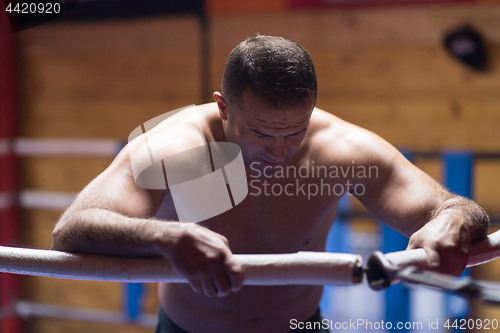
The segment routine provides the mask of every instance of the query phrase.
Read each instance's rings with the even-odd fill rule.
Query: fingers
[[[217,296],[222,297],[228,295],[231,291],[236,292],[240,290],[243,284],[243,276],[241,266],[234,258],[231,252],[228,250],[222,257],[220,262],[218,262],[214,268],[213,277],[213,283],[217,291]]]
[[[214,263],[209,264],[211,267],[207,273],[202,273],[200,279],[193,279],[189,281],[192,289],[196,292],[199,293],[203,292],[206,296],[211,297],[217,296],[222,297],[227,296],[231,291],[236,292],[240,290],[243,284],[243,275],[241,271],[241,268],[237,262],[232,259],[235,263],[231,263],[231,259],[227,260],[230,264]]]
[[[424,248],[425,252],[426,250],[428,261],[428,269],[433,270],[437,270],[440,268],[441,264],[441,258],[440,254],[436,251],[430,248]]]
[[[226,296],[231,290],[229,286],[229,283],[223,279],[217,282],[214,281],[218,278],[214,278],[209,274],[201,274],[200,276],[189,278],[188,281],[193,291],[197,293],[202,293],[209,297],[219,296],[220,297]]]
[[[460,251],[466,255],[468,256],[470,247],[472,242],[470,233],[467,229],[463,228],[461,228],[460,233]]]
[[[224,268],[224,262],[225,258],[221,258],[217,262],[213,264],[211,277],[212,283],[216,290],[215,294],[219,297],[223,297],[227,295],[231,290],[231,286],[229,281],[225,273]]]
[[[243,282],[243,276],[241,266],[234,258],[229,246],[227,238],[204,227],[196,226],[192,226],[182,230],[177,239],[175,251],[168,251],[168,257],[174,269],[181,275],[187,278],[192,289],[197,293],[203,293],[209,297],[217,296],[222,297],[228,295],[231,291],[236,292],[241,289]]]
[[[243,285],[244,277],[241,266],[232,256],[226,260],[225,270],[230,283],[231,289],[234,292],[238,292],[241,288]]]
[[[231,291],[236,292],[240,290],[243,284],[243,276],[241,266],[234,258],[230,250],[226,248],[221,250],[217,255],[213,254],[202,263],[201,264],[199,272],[193,283],[190,282],[191,286],[194,291],[199,293],[202,292],[208,297],[212,297],[216,296],[221,297],[227,296]]]
[[[197,278],[190,278],[188,281],[193,291],[197,292],[195,293],[199,293],[203,292],[203,289],[200,282]]]
[[[231,290],[229,283],[225,277],[219,275],[225,275],[222,271],[217,274],[216,275],[215,271],[207,267],[207,268],[189,277],[188,281],[193,291],[197,293],[202,293],[209,297],[220,296],[218,297],[226,296]]]
[[[229,247],[229,243],[226,237],[219,235],[224,245],[223,247],[219,248],[219,255],[214,267],[212,264],[213,272],[213,283],[217,291],[217,296],[222,297],[228,295],[231,291],[236,292],[240,290],[243,284],[243,276],[241,266],[234,258],[232,253]]]
[[[450,275],[459,276],[463,271],[466,268],[468,256],[467,254],[468,248],[461,247],[447,246],[437,248],[431,247],[424,247],[425,252],[426,250],[428,261],[428,269],[434,271],[441,273]]]
[[[407,249],[423,248],[427,254],[427,265],[430,270],[449,275],[459,276],[467,266],[468,254],[471,243],[471,239],[469,231],[465,225],[454,226],[445,224],[441,221],[437,221],[433,226],[430,222],[421,229],[413,234],[411,238]]]
[[[446,260],[442,260],[442,263],[437,271],[441,273],[455,276],[459,277],[466,267],[467,260],[467,256],[462,253],[458,252],[451,252],[447,254],[445,250],[443,252],[442,258],[447,258]]]
[[[442,267],[440,271],[446,274],[450,274],[455,276],[459,276],[463,272],[467,265],[469,249],[471,245],[471,239],[470,234],[466,228],[462,227],[457,234],[454,243],[447,246],[442,247],[441,252],[441,257],[447,259],[443,263]]]
[[[206,276],[206,277],[200,279],[203,291],[206,296],[211,297],[212,297],[218,294],[218,292],[211,277],[210,276]]]

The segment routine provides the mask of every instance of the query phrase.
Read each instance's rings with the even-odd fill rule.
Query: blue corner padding
[[[473,198],[472,182],[473,184],[473,154],[469,151],[464,150],[458,151],[446,151],[442,156],[443,174],[443,181],[445,186],[453,193],[469,198]],[[466,317],[469,311],[469,302],[466,300],[455,295],[447,293],[445,301],[445,312],[447,317],[450,318],[462,319]],[[461,276],[469,276],[469,271],[467,268]],[[459,332],[459,330],[455,330],[455,332]]]
[[[397,284],[385,290],[385,318],[386,322],[396,323],[399,322],[409,322],[410,318],[410,300],[409,289],[402,284]],[[408,244],[408,238],[392,229],[384,224],[381,225],[382,241],[382,252],[386,253],[405,250]],[[412,156],[410,152],[402,149],[401,153],[412,163]],[[397,332],[401,333],[410,331],[407,329],[396,330],[395,327],[388,332]]]
[[[338,216],[343,212],[350,211],[351,201],[349,196],[346,195],[340,199],[338,210],[337,217],[332,227],[329,232],[327,239],[326,248],[326,252],[347,253],[352,253],[352,251],[349,242],[349,226],[347,221]],[[319,305],[323,313],[334,313],[334,306],[332,296],[332,292],[337,288],[336,286],[324,285],[323,296]]]
[[[452,192],[465,197],[472,198],[472,183],[473,155],[467,151],[448,151],[443,154],[443,181],[445,186]]]
[[[143,284],[139,283],[124,283],[124,298],[125,304],[124,308],[125,316],[128,320],[132,321],[137,320],[141,313],[141,303],[144,287],[143,289]]]

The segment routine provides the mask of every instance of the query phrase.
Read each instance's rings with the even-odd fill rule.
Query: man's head
[[[262,170],[266,167],[271,168],[287,163],[303,141],[315,103],[317,94],[317,82],[313,63],[308,53],[299,45],[283,38],[257,35],[242,42],[232,51],[226,64],[222,84],[223,95],[216,92],[214,96],[217,102],[227,140],[238,144],[242,150],[244,161],[247,166],[254,164],[253,168]],[[272,174],[271,169],[267,174]]]
[[[296,43],[280,37],[257,35],[243,41],[233,49],[227,61],[222,80],[222,92],[226,102],[230,106],[237,102],[244,90],[248,89],[260,98],[264,102],[278,109],[287,108],[285,107],[301,104],[313,93],[315,100],[317,95],[317,79],[312,59],[305,49]]]

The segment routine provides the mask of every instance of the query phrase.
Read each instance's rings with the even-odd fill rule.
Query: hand
[[[446,274],[450,274],[458,277],[466,267],[468,258],[469,249],[471,245],[471,240],[470,231],[472,227],[472,223],[466,218],[460,210],[450,209],[446,209],[441,212],[432,220],[425,225],[411,236],[407,249],[423,248],[426,252],[428,257],[428,269]]]
[[[177,228],[177,232],[172,245],[164,249],[164,254],[169,260],[172,266],[176,272],[187,279],[191,287],[195,292],[199,293],[203,292],[207,296],[211,297],[216,295],[220,297],[226,296],[231,291],[236,292],[241,289],[243,282],[243,276],[241,265],[235,260],[225,237],[206,228],[195,224],[191,224]]]

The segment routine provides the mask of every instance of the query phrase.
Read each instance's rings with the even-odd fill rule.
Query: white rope
[[[18,138],[14,139],[0,139],[0,157],[12,152],[20,156],[69,155],[107,156],[112,157],[116,155],[123,145],[121,141],[117,140],[95,139],[74,139],[70,138],[52,139],[28,138]]]
[[[500,257],[500,230],[491,234],[484,240],[471,246],[469,253],[469,257],[467,267],[472,267],[492,261]],[[415,266],[424,270],[427,268],[427,255],[424,249],[416,249],[414,250],[393,252],[385,254],[385,257],[394,265],[398,267]]]
[[[183,283],[188,282],[176,273],[166,258],[128,258],[78,254],[57,251],[4,247],[0,247],[0,272],[29,275],[82,280],[133,282],[164,282]],[[345,285],[352,285],[360,282],[361,270],[361,259],[360,255],[319,252],[299,252],[290,254],[267,254],[235,255],[236,259],[242,264],[245,285],[322,285],[326,284]],[[492,261],[500,256],[500,231],[496,231],[481,242],[471,246],[468,264],[469,267]],[[414,250],[395,252],[386,254],[386,258],[395,266],[400,267],[415,265],[422,269],[427,267],[427,256],[423,248]]]
[[[29,209],[47,209],[64,210],[72,203],[76,196],[76,193],[50,191],[28,190],[24,190],[19,192],[19,203],[22,208]]]
[[[82,280],[133,282],[166,282],[183,283],[187,281],[175,272],[166,258],[128,258],[78,254],[57,251],[4,247],[0,247],[0,272],[29,275]],[[317,252],[299,252],[291,254],[273,254],[235,255],[236,259],[242,264],[245,285],[295,285],[299,284],[312,285],[334,284],[339,285],[352,285],[360,282],[360,273],[361,259],[360,255]]]
[[[27,209],[46,209],[65,210],[73,201],[77,194],[68,192],[45,191],[31,190],[23,190],[19,192],[0,192],[0,210],[8,209],[15,206]]]

